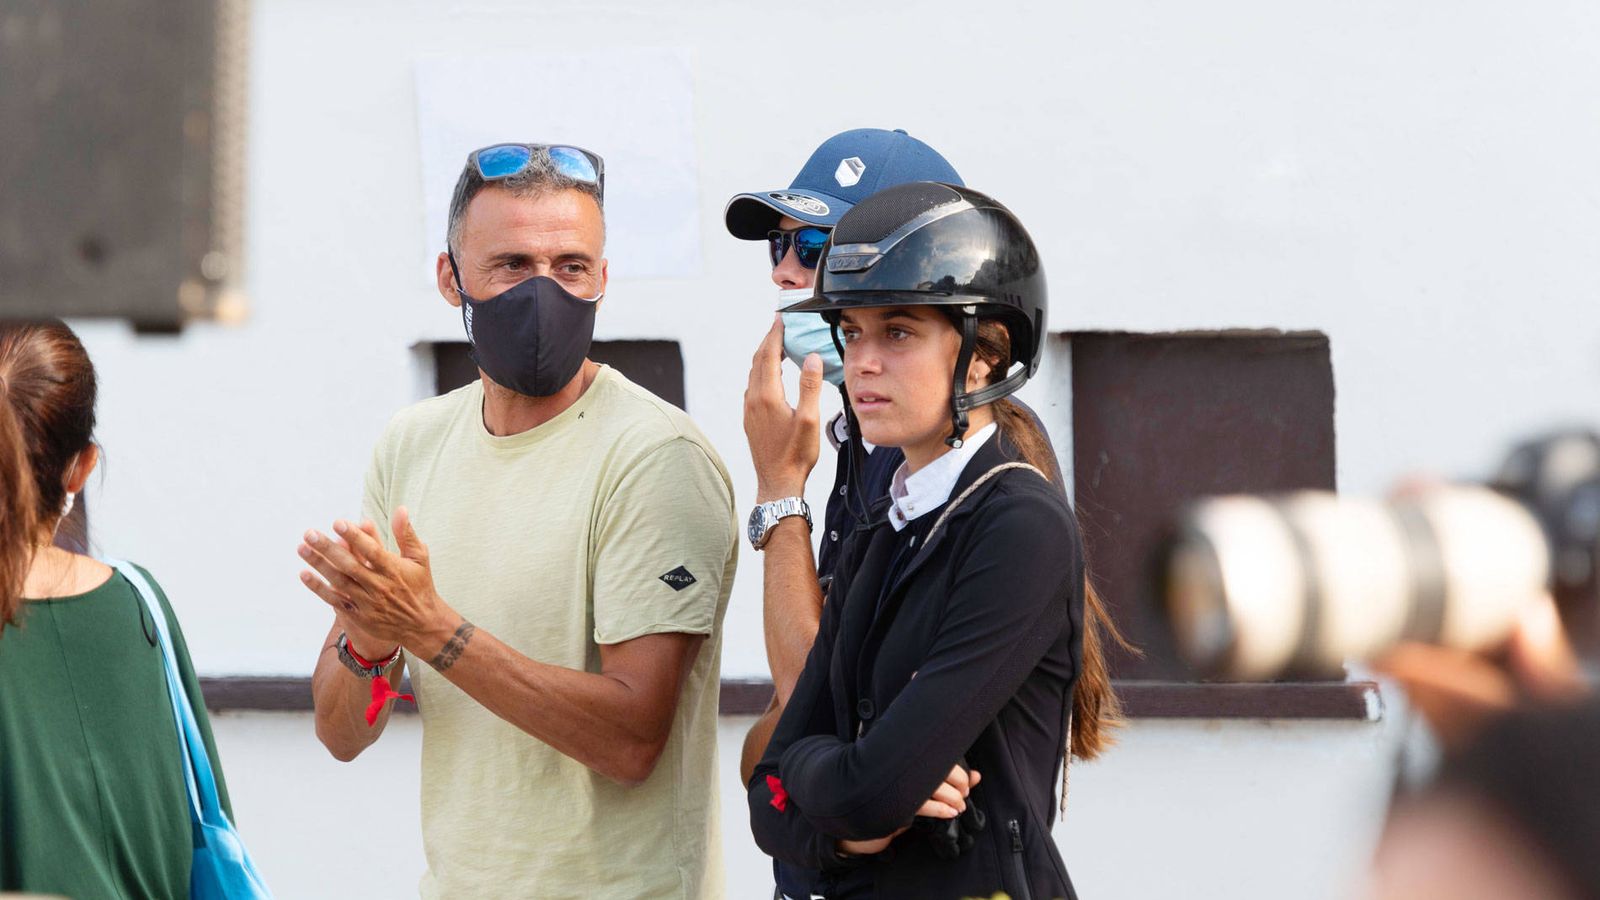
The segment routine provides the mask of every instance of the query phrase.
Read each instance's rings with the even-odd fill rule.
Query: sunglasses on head
[[[807,269],[815,269],[820,261],[822,253],[829,236],[829,229],[808,225],[787,231],[774,229],[768,232],[767,236],[772,264],[775,268],[780,264],[792,246],[801,265]]]
[[[564,145],[506,143],[493,145],[474,151],[470,156],[480,175],[486,182],[512,177],[526,170],[537,155],[543,155],[561,175],[583,183],[594,184],[602,199],[604,191],[604,162],[599,155],[579,147]]]

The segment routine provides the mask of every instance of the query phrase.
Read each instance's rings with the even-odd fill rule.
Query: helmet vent
[[[962,200],[961,196],[949,187],[934,182],[912,182],[884,189],[853,209],[849,215],[842,219],[833,234],[833,245],[865,243],[870,244],[879,242],[914,218],[931,209]]]

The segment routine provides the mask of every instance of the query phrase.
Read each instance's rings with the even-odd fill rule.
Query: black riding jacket
[[[779,860],[820,871],[819,891],[828,897],[928,898],[989,896],[1003,890],[1016,900],[1075,896],[1050,832],[1055,810],[1054,780],[1063,751],[1071,693],[1080,669],[1084,574],[1080,539],[1072,512],[1061,489],[1027,470],[1013,468],[982,484],[906,561],[907,546],[885,521],[845,545],[806,666],[747,790],[757,845]],[[959,759],[983,775],[968,801],[985,813],[986,825],[973,846],[953,861],[938,856],[927,835],[916,829],[904,833],[883,853],[862,859],[839,856],[836,840],[880,838],[908,824]],[[1017,457],[998,432],[969,461],[950,496],[952,501],[992,468]],[[925,514],[936,520],[949,505]]]

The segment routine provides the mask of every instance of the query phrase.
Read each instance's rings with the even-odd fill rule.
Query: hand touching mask
[[[807,312],[782,314],[785,356],[799,368],[809,353],[818,353],[823,361],[825,380],[837,387],[843,384],[843,365],[839,350],[833,340],[831,327],[821,314]],[[812,297],[812,289],[779,290],[779,309]]]

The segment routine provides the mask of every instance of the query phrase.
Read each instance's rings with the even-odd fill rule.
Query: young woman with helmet
[[[1065,757],[1092,758],[1104,749],[1120,717],[1102,653],[1101,634],[1120,641],[1088,583],[1075,519],[1038,426],[1007,397],[1037,371],[1047,323],[1045,281],[1036,248],[1018,220],[1001,204],[975,191],[931,182],[889,188],[860,203],[841,219],[832,235],[812,298],[788,309],[823,314],[842,346],[850,427],[871,444],[902,448],[906,458],[869,532],[846,546],[835,572],[815,646],[747,791],[757,845],[776,858],[822,871],[822,897],[986,897],[1003,890],[1014,899],[1075,896],[1051,835],[1057,766]]]

